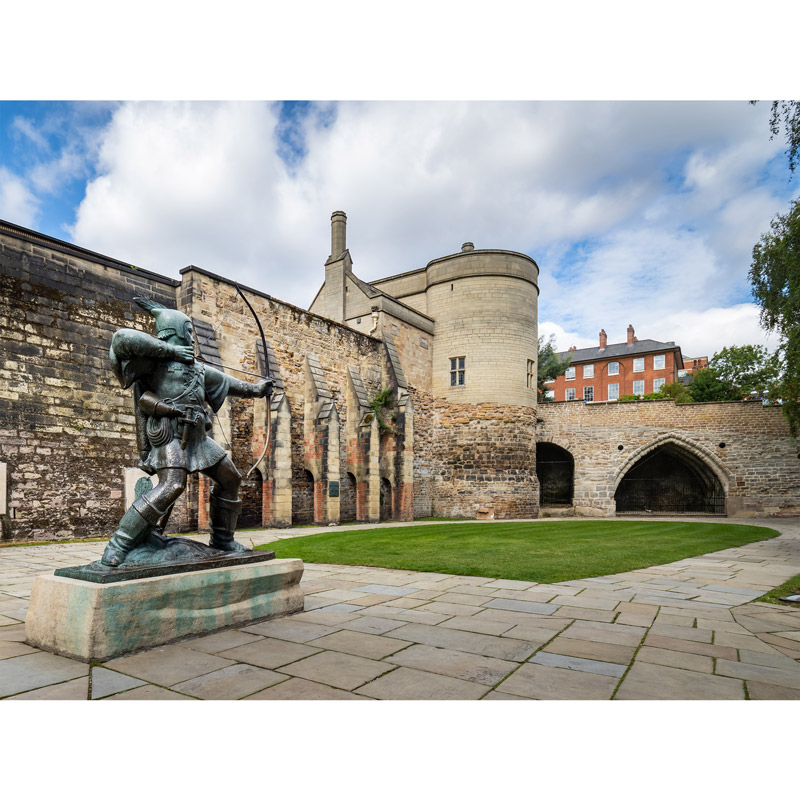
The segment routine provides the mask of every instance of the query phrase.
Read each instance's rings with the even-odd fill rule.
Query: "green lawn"
[[[298,557],[308,562],[374,566],[389,568],[524,580],[544,583],[606,575],[674,561],[774,537],[779,533],[769,528],[715,522],[604,521],[554,521],[445,524],[360,530],[341,530],[270,543],[257,548],[275,551],[277,558]]]
[[[772,603],[786,607],[792,607],[797,608],[799,604],[790,602],[782,602],[779,598],[787,596],[800,594],[800,575],[796,575],[776,588],[757,598],[758,602]]]

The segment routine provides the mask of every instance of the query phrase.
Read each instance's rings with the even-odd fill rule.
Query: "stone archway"
[[[356,521],[356,500],[357,484],[355,476],[350,472],[346,472],[342,477],[340,487],[340,523]]]
[[[380,482],[380,521],[393,519],[393,488],[391,483],[386,477],[381,477]]]
[[[572,506],[574,493],[574,459],[570,452],[564,448],[550,442],[537,442],[536,447],[536,472],[540,487],[539,506]]]
[[[702,514],[725,515],[729,475],[724,466],[703,446],[681,435],[665,435],[634,452],[616,475],[614,496],[617,513],[630,514]]]

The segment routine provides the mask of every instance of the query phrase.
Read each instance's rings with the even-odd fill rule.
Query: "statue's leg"
[[[117,566],[123,562],[130,551],[143,541],[151,527],[156,525],[161,517],[182,493],[186,484],[186,471],[181,469],[168,469],[158,470],[159,484],[151,490],[137,498],[121,519],[118,528],[111,537],[102,557],[102,562],[108,566]]]
[[[212,467],[204,471],[215,483],[210,493],[210,519],[212,531],[209,545],[213,548],[233,552],[247,551],[249,549],[234,540],[234,533],[242,504],[239,493],[242,477],[230,458],[227,456]]]

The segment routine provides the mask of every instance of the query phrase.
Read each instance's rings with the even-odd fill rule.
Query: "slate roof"
[[[596,361],[604,359],[609,359],[674,350],[680,355],[680,348],[674,343],[657,341],[650,339],[642,339],[631,344],[623,343],[611,344],[603,348],[597,347],[583,348],[572,351],[562,351],[557,354],[562,359],[571,355],[571,364]],[[678,368],[682,368],[682,360]]]

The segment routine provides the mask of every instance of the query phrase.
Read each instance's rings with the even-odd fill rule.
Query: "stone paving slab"
[[[301,644],[334,632],[339,628],[335,625],[320,625],[296,620],[291,617],[286,617],[276,620],[259,623],[241,628],[242,632],[294,642]],[[232,643],[231,647],[237,646]]]
[[[131,689],[140,686],[146,685],[146,682],[136,678],[101,667],[92,667],[92,678],[91,695],[92,699],[99,699]]]
[[[619,700],[664,699],[713,700],[745,699],[743,680],[724,677],[636,661],[625,677],[615,698]]]
[[[791,670],[785,670],[772,667],[738,662],[721,659],[716,660],[716,674],[749,680],[753,680],[794,689],[800,689],[800,664]]]
[[[389,639],[383,636],[360,632],[344,630],[336,632],[315,640],[315,646],[325,649],[378,660],[390,655],[409,645],[403,641]]]
[[[0,698],[85,676],[89,675],[89,665],[70,659],[44,652],[36,652],[6,659],[0,662]]]
[[[321,684],[299,678],[290,678],[281,683],[251,695],[246,696],[244,700],[368,700],[372,698],[362,696]]]
[[[748,680],[747,683],[749,699],[754,700],[800,700],[800,690],[764,683]]]
[[[503,634],[515,626],[509,622],[502,622],[494,621],[478,618],[474,616],[456,616],[440,623],[440,627],[497,636]]]
[[[498,687],[500,691],[534,699],[547,700],[605,700],[610,699],[619,681],[618,678],[531,663],[525,663]]]
[[[212,634],[182,642],[181,646],[194,650],[198,650],[206,653],[213,654],[238,646],[258,641],[263,638],[241,630],[229,630]]]
[[[528,663],[533,663],[547,666],[558,667],[565,669],[611,676],[619,678],[626,672],[626,666],[606,662],[555,654],[544,651],[540,651],[532,657]]]
[[[403,667],[398,667],[392,672],[356,690],[356,692],[373,698],[385,700],[471,700],[478,699],[486,693],[487,686],[473,682]]]
[[[154,685],[149,684],[122,693],[103,698],[103,702],[112,701],[124,701],[128,700],[132,701],[143,700],[149,701],[160,700],[194,700],[198,699]]]
[[[311,656],[320,652],[319,648],[297,643],[271,638],[264,638],[259,641],[220,652],[228,661],[228,665],[232,661],[242,662],[268,669],[276,669],[295,661]]]
[[[519,666],[514,662],[447,649],[430,647],[426,645],[413,645],[386,659],[390,663],[405,667],[431,672],[456,678],[493,686]]]
[[[360,616],[350,620],[340,623],[342,629],[377,635],[380,635],[400,627],[406,624],[405,622],[377,617],[366,617]]]
[[[395,668],[392,664],[343,653],[327,651],[318,654],[282,667],[279,671],[292,675],[346,690],[352,690]]]
[[[207,700],[235,700],[258,691],[285,680],[285,676],[273,671],[247,664],[235,664],[235,665],[174,685],[173,690]]]
[[[431,646],[459,650],[511,661],[524,661],[532,655],[536,648],[531,643],[519,640],[503,639],[486,635],[411,623],[404,627],[388,632],[386,636]]]
[[[648,646],[665,649],[674,650],[717,658],[732,659],[736,659],[736,652],[735,648],[714,645],[669,637],[648,634],[645,641]]]
[[[105,662],[108,667],[116,671],[162,686],[170,686],[185,680],[232,665],[232,660],[175,645],[168,645],[134,655],[122,657]]]
[[[87,700],[89,685],[89,678],[87,676],[78,678],[65,682],[43,687],[38,689],[17,694],[6,699],[10,700]]]
[[[487,608],[505,610],[546,616],[554,613],[558,608],[557,604],[544,603],[529,601],[510,600],[500,598],[496,598],[487,602],[484,607]]]
[[[0,641],[0,660],[15,657],[21,655],[32,654],[40,651],[21,642],[13,641]]]
[[[569,638],[582,639],[590,641],[627,646],[638,646],[646,632],[645,628],[578,620],[563,632],[562,636]]]
[[[711,657],[677,651],[646,646],[642,646],[636,655],[636,661],[650,663],[711,674],[713,670],[713,661]]]
[[[588,659],[611,662],[616,664],[625,665],[629,664],[632,660],[636,651],[635,647],[558,636],[543,648],[543,652]]]

